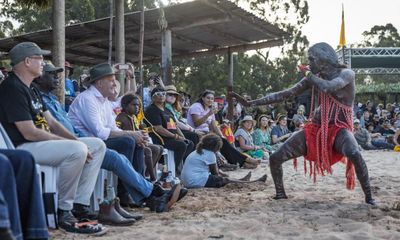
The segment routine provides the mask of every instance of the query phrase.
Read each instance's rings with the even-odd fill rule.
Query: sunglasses
[[[157,92],[152,95],[158,97],[162,97],[166,96],[166,92]]]

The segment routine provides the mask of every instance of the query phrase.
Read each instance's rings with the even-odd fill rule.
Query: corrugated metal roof
[[[202,54],[225,52],[227,47],[231,47],[235,51],[240,51],[282,45],[282,38],[286,33],[272,24],[267,22],[244,10],[228,0],[199,0],[170,6],[164,8],[165,16],[172,34],[172,53],[174,57],[191,57]],[[108,47],[109,17],[97,20],[75,24],[66,27],[66,59],[73,63],[91,65],[107,61]],[[158,23],[160,13],[158,8],[145,11],[144,62],[160,61],[161,53],[161,35]],[[126,60],[134,63],[138,61],[140,12],[125,13],[125,28]],[[23,41],[31,41],[35,42],[44,49],[51,49],[52,43],[52,29],[48,29],[9,38],[0,39],[0,51],[8,52],[16,44]]]

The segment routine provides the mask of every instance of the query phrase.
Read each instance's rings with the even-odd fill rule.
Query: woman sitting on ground
[[[117,126],[123,130],[136,131],[140,129],[140,122],[137,117],[139,113],[143,106],[142,105],[140,99],[137,95],[130,93],[122,97],[121,101],[121,105],[122,109],[120,114],[116,117]],[[155,144],[149,144],[146,146],[144,146],[144,150],[146,169],[146,176],[149,176],[151,181],[153,182],[157,180],[156,175],[156,166],[158,162],[161,158],[163,151],[163,147],[159,145]]]
[[[260,161],[244,155],[238,151],[224,138],[222,133],[216,123],[215,115],[218,110],[217,106],[214,106],[214,91],[206,90],[200,95],[199,100],[190,107],[188,111],[187,117],[187,121],[189,125],[193,127],[197,130],[205,133],[209,133],[211,132],[216,134],[222,138],[223,145],[220,151],[222,155],[226,158],[229,163],[234,164],[240,164],[238,166],[252,169],[257,167]]]
[[[269,126],[269,122],[272,120],[266,115],[261,115],[259,116],[257,124],[258,128],[252,133],[253,141],[254,139],[254,144],[265,149],[270,153],[274,152],[273,151],[273,147],[271,145],[271,129]]]
[[[237,149],[241,152],[246,154],[254,158],[259,159],[265,159],[265,160],[269,158],[268,150],[264,148],[255,144],[253,140],[252,134],[254,125],[256,124],[256,122],[250,115],[246,115],[239,123],[239,127],[235,133],[235,135],[234,133],[235,139],[238,144],[238,145]]]
[[[275,148],[278,149],[292,134],[288,128],[287,125],[287,117],[284,115],[282,115],[278,114],[277,119],[277,125],[273,127],[272,131],[271,132],[272,142]]]
[[[180,104],[180,95],[176,90],[175,86],[171,85],[167,85],[166,87],[165,85],[166,97],[166,101],[165,108],[169,111],[171,112],[174,117],[178,127],[182,132],[187,139],[191,140],[196,146],[199,141],[199,136],[204,135],[202,132],[195,129],[186,123],[182,120],[182,108]]]
[[[219,188],[224,186],[229,183],[242,183],[261,182],[265,182],[267,178],[267,175],[264,175],[260,178],[254,181],[249,181],[251,176],[251,171],[244,178],[237,180],[228,178],[228,177],[220,175],[217,166],[215,153],[220,150],[223,144],[222,139],[216,134],[211,133],[202,137],[199,143],[196,147],[196,151],[192,152],[187,158],[184,165],[182,172],[181,178],[184,185],[189,188],[200,188],[204,187],[215,188]]]

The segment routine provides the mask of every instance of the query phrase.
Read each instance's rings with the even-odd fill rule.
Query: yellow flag
[[[341,24],[340,37],[339,45],[340,47],[344,47],[346,44],[345,34],[345,30],[344,13],[344,8],[342,3],[342,20]]]

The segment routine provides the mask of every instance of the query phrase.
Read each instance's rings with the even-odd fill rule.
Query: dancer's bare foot
[[[255,181],[266,182],[267,178],[267,174],[264,175]]]
[[[277,193],[275,197],[272,198],[276,200],[283,199],[288,199],[288,198],[285,193],[278,193],[280,194]]]

